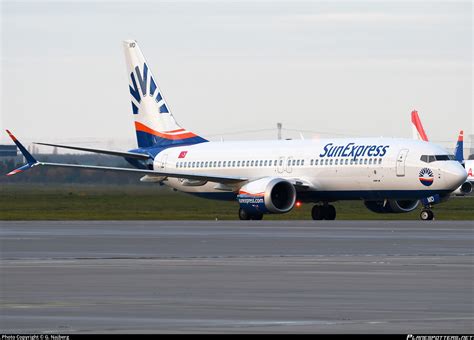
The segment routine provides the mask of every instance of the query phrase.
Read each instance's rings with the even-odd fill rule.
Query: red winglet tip
[[[17,140],[15,136],[7,129],[6,130],[6,131],[12,140],[15,141]]]

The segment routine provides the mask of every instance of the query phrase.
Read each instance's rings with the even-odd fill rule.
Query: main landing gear
[[[239,210],[239,219],[242,220],[262,220],[263,216],[263,214],[259,213],[250,213],[241,208]]]
[[[423,220],[433,220],[434,218],[434,214],[430,207],[424,207],[421,212],[420,214],[420,218]]]
[[[311,212],[313,220],[335,220],[336,216],[336,210],[334,206],[332,205],[325,204],[323,205],[316,205],[312,208],[312,212]]]

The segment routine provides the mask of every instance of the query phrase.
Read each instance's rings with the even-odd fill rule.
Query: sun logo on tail
[[[169,113],[168,109],[166,105],[160,92],[155,90],[158,88],[152,76],[148,77],[149,71],[148,67],[146,63],[143,64],[143,73],[137,65],[135,68],[135,72],[130,73],[131,84],[129,86],[129,90],[132,97],[132,110],[133,114],[139,114],[139,106],[143,98],[148,95],[148,96],[153,97],[158,105],[159,109],[158,108],[159,113]],[[133,103],[135,99],[136,103]]]
[[[422,184],[426,186],[431,186],[433,183],[434,179],[434,175],[432,170],[428,168],[422,168],[420,172],[419,173],[419,179]]]

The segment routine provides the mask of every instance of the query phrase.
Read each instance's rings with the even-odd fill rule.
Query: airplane
[[[464,159],[463,150],[463,143],[464,133],[462,129],[459,134],[454,153],[457,161],[464,167],[467,174],[467,180],[458,188],[453,192],[454,195],[459,196],[463,196],[471,194],[473,192],[474,178],[473,172],[474,166],[474,160],[471,159],[467,160]]]
[[[13,175],[38,166],[61,167],[137,173],[144,174],[140,181],[164,184],[179,191],[205,198],[220,200],[235,200],[239,203],[238,216],[241,220],[261,220],[265,214],[283,214],[304,203],[312,203],[311,217],[315,220],[335,220],[337,209],[330,203],[341,200],[362,200],[369,210],[379,213],[403,213],[412,211],[418,207],[420,198],[434,197],[437,203],[443,201],[466,180],[466,172],[453,156],[441,147],[429,142],[397,138],[335,138],[315,140],[223,141],[210,141],[184,128],[176,122],[151,70],[135,40],[125,40],[123,44],[128,72],[129,88],[138,148],[124,152],[47,143],[38,144],[118,156],[128,161],[135,168],[124,168],[42,162],[35,159],[12,133],[6,130],[26,159],[27,163],[6,175]],[[430,204],[420,212],[421,220],[432,220],[434,215]]]
[[[465,196],[471,194],[473,190],[474,178],[473,176],[474,160],[469,160],[465,161],[463,154],[463,137],[464,133],[462,129],[459,134],[455,149],[454,154],[455,159],[464,167],[467,173],[467,178],[465,182],[460,185],[457,189],[452,192],[452,196]],[[420,119],[417,111],[413,110],[411,114],[411,119],[413,130],[413,139],[418,140],[422,140],[428,142],[428,138]]]

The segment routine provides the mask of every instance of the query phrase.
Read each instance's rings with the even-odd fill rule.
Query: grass
[[[227,202],[207,200],[172,191],[168,188],[144,184],[135,186],[101,186],[79,185],[70,186],[52,185],[15,185],[0,185],[0,220],[212,220],[216,219],[229,220],[237,220],[238,202]],[[337,210],[337,219],[354,220],[404,220],[419,219],[419,209],[405,214],[375,214],[366,209],[362,202],[358,201],[333,203]],[[474,220],[474,197],[468,198],[454,198],[435,207],[436,220]],[[266,215],[263,219],[274,220],[295,220],[310,219],[312,204],[303,204],[301,208],[295,208],[290,213],[282,215]]]

